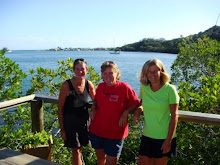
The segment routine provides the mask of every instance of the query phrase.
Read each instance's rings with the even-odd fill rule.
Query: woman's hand
[[[93,101],[93,102],[90,112],[89,110],[89,115],[92,121],[95,117],[96,111],[96,105],[97,105],[96,101]]]
[[[134,114],[132,117],[133,124],[135,125],[140,122],[140,114]]]
[[[161,148],[162,152],[163,150],[163,154],[168,153],[171,149],[171,142],[170,142],[167,140],[166,139],[163,143],[162,147]]]
[[[119,122],[119,126],[121,127],[125,127],[127,125],[128,115],[128,111],[124,111],[120,117]]]
[[[177,124],[178,120],[178,106],[180,105],[176,104],[170,104],[171,119],[170,121],[168,134],[166,139],[163,144],[161,148],[162,151],[163,149],[163,153],[166,153],[170,151],[171,149],[171,142],[176,129]]]
[[[90,110],[89,113],[89,115],[92,121],[95,117],[96,111],[96,110]]]
[[[140,122],[140,115],[142,114],[143,108],[142,106],[139,106],[134,113],[133,117],[132,115],[133,124],[135,125]]]

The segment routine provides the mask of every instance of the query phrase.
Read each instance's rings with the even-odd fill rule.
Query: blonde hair
[[[103,73],[107,68],[112,68],[113,69],[115,73],[117,73],[116,79],[118,80],[116,81],[119,81],[121,76],[120,70],[119,70],[117,65],[112,61],[106,61],[102,64],[101,69],[101,78]]]
[[[168,82],[170,77],[165,68],[162,62],[158,59],[151,59],[147,61],[143,66],[140,74],[140,78],[139,79],[141,84],[146,85],[150,84],[150,82],[147,77],[147,73],[150,66],[156,65],[158,67],[161,74],[160,81],[161,84],[164,84]]]

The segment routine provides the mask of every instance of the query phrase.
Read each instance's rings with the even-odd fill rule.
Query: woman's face
[[[147,72],[147,76],[148,80],[152,83],[150,84],[155,83],[161,82],[160,81],[160,75],[161,77],[160,69],[155,65],[153,65],[149,67]]]
[[[86,65],[85,63],[78,63],[75,67],[75,69],[73,71],[76,77],[79,78],[85,78],[86,74],[87,74],[87,70]]]
[[[114,70],[113,68],[109,67],[108,66],[102,74],[102,78],[104,82],[105,82],[107,86],[111,86],[115,84],[117,80],[117,74]]]

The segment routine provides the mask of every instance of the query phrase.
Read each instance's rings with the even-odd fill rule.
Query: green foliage
[[[45,131],[36,133],[31,133],[30,130],[30,125],[26,124],[23,124],[23,128],[17,128],[17,129],[12,131],[10,128],[11,124],[10,126],[4,126],[0,128],[1,131],[0,138],[1,141],[0,148],[6,147],[15,150],[20,150],[22,147],[23,149],[35,147],[41,145],[48,145],[49,143],[49,134],[46,132]]]
[[[182,39],[176,39],[169,41],[164,40],[166,39],[154,39],[150,38],[146,39],[146,38],[138,42],[126,45],[122,47],[121,48],[122,51],[133,51],[150,52],[154,52],[171,53],[178,53],[178,46],[177,48],[178,43],[180,43]]]
[[[220,157],[219,153],[220,149],[220,131],[219,126],[212,126],[203,124],[199,124],[187,122],[179,122],[177,129],[177,143],[178,157],[175,159],[171,160],[172,164],[193,164],[210,165],[219,164]]]
[[[179,51],[178,44],[180,44],[182,42],[183,38],[179,38],[170,40],[166,40],[162,38],[159,39],[145,38],[143,40],[131,44],[125,45],[120,48],[122,51],[134,51],[139,52],[137,51],[146,52],[156,52],[167,53],[171,53],[178,54],[180,50]],[[207,36],[213,39],[220,41],[220,27],[218,26],[214,26],[209,29],[205,31],[191,36],[194,41],[195,41],[200,38],[202,38],[205,36]]]
[[[29,130],[31,129],[31,111],[30,104],[22,106],[20,106],[14,108],[10,111],[5,110],[1,111],[0,116],[0,117],[4,122],[4,127],[6,127],[9,132],[5,132],[6,134],[16,130],[20,128],[23,128],[28,131]],[[1,128],[0,127],[0,133],[5,131],[3,131],[1,129],[3,128]],[[12,112],[13,110],[13,114]]]
[[[43,131],[44,132],[39,132],[35,133],[27,132],[22,136],[21,136],[20,140],[21,138],[21,145],[24,149],[29,148],[36,147],[40,145],[49,145],[49,140],[50,138],[47,132]]]
[[[51,96],[57,96],[59,95],[59,91],[62,84],[66,79],[71,79],[73,75],[73,64],[74,60],[72,58],[68,58],[67,61],[62,60],[58,60],[58,69],[53,70],[40,67],[37,68],[36,71],[32,69],[30,70],[29,71],[32,76],[31,82],[32,86],[31,87],[27,92],[28,96],[30,94],[36,93],[43,94]],[[87,79],[91,81],[94,85],[97,85],[100,80],[100,78],[98,74],[94,72],[94,68],[91,66],[89,66],[87,75],[88,75]]]
[[[178,56],[177,58],[171,67],[171,68],[173,72],[171,81],[175,83],[182,82],[187,82],[191,84],[201,85],[200,84],[200,77],[203,76],[215,76],[215,75],[220,73],[220,42],[211,39],[205,36],[202,40],[200,37],[197,41],[197,42],[192,39],[192,37],[187,38],[183,40],[183,41],[179,46],[180,51]]]
[[[142,131],[142,129],[141,129],[143,125],[142,125],[143,123],[142,122],[137,124],[138,125],[134,126],[132,120],[132,115],[129,115],[129,136],[126,138],[125,138],[123,147],[121,155],[119,159],[118,164],[124,165],[125,164],[137,164],[139,148],[139,145],[141,141]],[[143,116],[141,116],[141,121],[144,121]]]
[[[172,67],[173,72],[171,81],[179,85],[178,86],[180,99],[180,107],[179,109],[187,111],[192,111],[217,114],[220,114],[220,94],[219,96],[220,84],[220,42],[211,39],[205,36],[203,39],[199,38],[196,43],[191,37],[184,40],[179,46],[180,52]],[[203,124],[198,124],[187,122],[179,122],[177,129],[177,135],[178,157],[169,161],[170,164],[206,164],[210,165],[215,164],[219,164],[220,156],[220,130],[218,126],[207,125]]]
[[[10,111],[5,110],[1,111],[0,116],[4,123],[5,124],[0,127],[0,139],[1,143],[0,144],[0,148],[6,147],[11,149],[18,150],[26,145],[23,145],[28,142],[28,137],[32,136],[34,135],[30,133],[31,129],[31,121],[30,104],[27,105],[23,106],[18,106],[17,108],[13,108],[13,113]],[[35,143],[30,141],[30,145],[34,145],[38,144],[39,141],[35,141]],[[45,133],[42,133],[42,135],[43,137]]]
[[[72,157],[71,150],[63,146],[64,144],[63,145],[63,140],[60,138],[58,134],[53,137],[53,141],[54,145],[53,143],[52,154],[52,161],[58,164],[68,165],[71,164],[71,159]]]
[[[7,49],[8,48],[3,48],[0,52],[0,100],[8,100],[13,98],[17,98],[17,97],[22,95],[21,89],[22,85],[22,81],[25,77],[26,79],[26,74],[22,72],[23,71],[19,69],[19,65],[14,62],[10,59],[6,58],[5,55],[4,55]]]
[[[218,164],[220,158],[219,154],[220,148],[220,131],[219,126],[213,126],[202,124],[179,122],[177,129],[178,135],[178,141],[177,139],[179,157],[174,161],[179,163],[181,162],[189,164]],[[179,84],[179,94],[181,99],[180,104],[180,108],[181,110],[202,112],[207,113],[211,113],[220,114],[220,97],[219,93],[220,87],[219,89],[220,83],[220,74],[215,77],[201,77],[201,87],[197,87],[193,85],[191,85],[187,82]]]
[[[183,83],[179,83],[179,84],[180,106],[181,110],[190,111],[209,113],[220,114],[220,88],[220,74],[219,74],[214,77],[208,77],[202,76],[200,82],[200,86],[196,86],[187,82]]]
[[[90,145],[86,147],[83,147],[82,150],[82,158],[85,164],[92,165],[96,165],[97,163],[97,159],[95,154],[95,150],[93,149],[91,145]]]

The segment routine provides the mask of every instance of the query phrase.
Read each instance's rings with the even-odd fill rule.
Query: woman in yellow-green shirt
[[[141,72],[140,79],[141,84],[139,97],[142,101],[143,110],[144,116],[144,122],[143,135],[141,141],[139,153],[138,165],[154,164],[158,164],[162,165],[167,163],[168,158],[176,156],[176,133],[175,133],[178,120],[178,109],[179,97],[177,92],[175,86],[168,83],[169,77],[162,62],[158,59],[151,59],[146,62],[143,67]],[[140,109],[134,112],[133,119],[134,125],[140,120],[140,116],[141,112]]]

